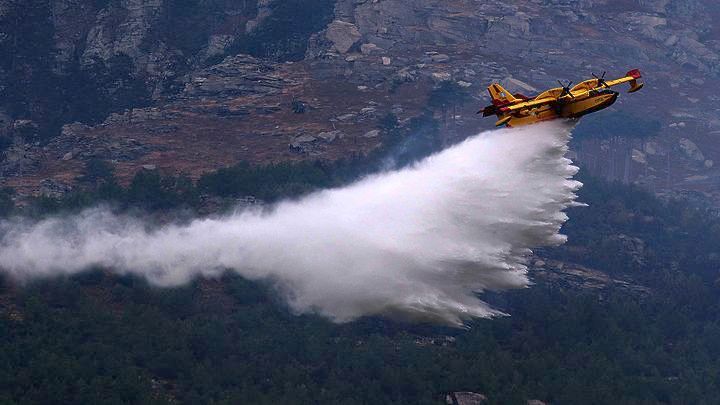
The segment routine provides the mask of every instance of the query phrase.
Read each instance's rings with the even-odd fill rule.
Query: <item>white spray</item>
[[[558,232],[567,218],[562,210],[573,205],[580,183],[571,179],[577,170],[565,156],[571,130],[563,123],[548,123],[517,129],[490,131],[474,137],[430,157],[407,169],[375,175],[343,188],[317,192],[298,201],[280,203],[269,213],[247,211],[220,218],[196,220],[188,224],[147,229],[140,220],[111,214],[105,209],[91,209],[73,217],[54,218],[32,223],[18,219],[0,223],[0,270],[19,280],[77,273],[96,266],[141,276],[158,286],[177,286],[199,276],[214,277],[230,269],[251,280],[272,280],[295,312],[316,312],[339,322],[377,314],[460,325],[470,317],[487,317],[500,314],[476,297],[475,292],[528,287],[526,262],[531,248],[562,244],[566,238]]]

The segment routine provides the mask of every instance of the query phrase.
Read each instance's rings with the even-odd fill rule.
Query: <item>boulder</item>
[[[76,123],[67,124],[62,127],[61,134],[64,137],[78,137],[81,132],[89,130],[91,127],[78,122],[74,122]]]
[[[621,252],[626,254],[631,260],[634,265],[643,266],[646,264],[646,244],[642,239],[622,234],[621,234],[611,236],[611,240],[612,240],[618,243],[621,247]]]
[[[632,154],[631,156],[633,161],[634,161],[641,164],[647,164],[647,159],[645,153],[637,149],[632,149]]]
[[[316,141],[317,137],[310,135],[302,135],[297,137],[293,140],[293,144],[297,144],[310,143]]]
[[[480,405],[487,402],[487,397],[482,394],[471,392],[452,392],[446,395],[446,403],[449,405]]]
[[[657,142],[652,141],[648,141],[643,145],[643,149],[646,154],[651,155],[657,155],[661,154],[660,151],[660,147]]]
[[[362,54],[369,55],[375,54],[383,51],[384,50],[376,45],[377,44],[371,43],[366,43],[361,45],[360,49],[362,53]]]
[[[326,38],[333,44],[333,48],[338,52],[342,54],[346,53],[359,41],[362,36],[357,28],[354,24],[342,21],[336,20],[327,27],[325,34]]]
[[[204,55],[205,59],[224,54],[226,50],[234,41],[234,37],[230,35],[212,35],[209,39],[205,49]]]
[[[679,143],[680,147],[688,158],[698,161],[702,162],[706,161],[704,155],[696,144],[690,140],[686,138],[680,138]]]
[[[345,135],[342,131],[338,130],[336,130],[332,131],[322,132],[317,135],[317,137],[325,142],[330,143],[336,140],[337,139],[342,139]]]
[[[450,81],[452,78],[451,74],[446,72],[436,72],[432,73],[432,79],[437,83],[445,82],[446,81]]]
[[[377,113],[377,109],[376,108],[371,106],[372,107],[367,107],[363,108],[360,110],[360,114],[365,117],[369,117],[373,116]]]
[[[382,131],[375,129],[377,130],[373,130],[366,132],[363,136],[363,137],[368,138],[374,138],[379,136],[381,132]]]
[[[289,146],[291,150],[302,153],[314,153],[316,149],[317,137],[310,135],[300,135],[292,140]]]
[[[397,81],[402,83],[403,82],[413,82],[417,80],[417,71],[411,69],[407,67],[405,67],[398,71],[396,75]]]
[[[336,117],[335,120],[340,121],[349,121],[355,119],[357,116],[357,114],[353,113],[348,113]]]
[[[444,63],[449,61],[450,59],[450,57],[448,55],[444,54],[434,54],[436,55],[431,55],[431,59],[433,62],[440,63]]]

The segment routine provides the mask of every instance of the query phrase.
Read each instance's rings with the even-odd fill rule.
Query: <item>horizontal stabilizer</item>
[[[499,120],[494,124],[499,127],[500,126],[506,125],[512,118],[513,117],[509,115]]]

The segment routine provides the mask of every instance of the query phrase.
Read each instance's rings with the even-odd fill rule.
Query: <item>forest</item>
[[[200,280],[181,288],[159,289],[131,276],[117,276],[101,268],[76,276],[37,281],[21,286],[7,279],[0,283],[0,404],[66,403],[236,403],[441,404],[449,391],[472,391],[485,394],[491,404],[523,404],[530,398],[554,404],[598,403],[631,404],[709,404],[720,395],[720,276],[719,272],[720,220],[713,211],[656,197],[636,187],[593,178],[581,170],[580,200],[591,206],[572,208],[563,231],[569,238],[569,245],[536,252],[543,258],[582,264],[647,287],[650,293],[642,294],[611,286],[601,289],[581,289],[531,276],[537,284],[526,290],[484,294],[480,297],[508,313],[508,317],[474,320],[464,329],[408,324],[380,318],[363,318],[340,326],[316,315],[294,315],[278,297],[272,282],[252,282],[230,273],[217,280]],[[100,161],[89,162],[81,180],[87,189],[58,200],[39,198],[26,208],[13,208],[10,189],[0,192],[0,211],[4,215],[18,214],[40,216],[73,211],[105,201],[120,210],[139,209],[157,213],[197,209],[204,194],[228,199],[255,194],[269,202],[302,195],[315,189],[344,184],[372,171],[391,154],[401,166],[440,147],[436,122],[427,117],[415,121],[410,129],[398,129],[391,117],[387,117],[387,146],[375,155],[333,163],[313,162],[252,167],[243,163],[205,176],[196,183],[181,177],[163,176],[154,171],[141,171],[127,188],[117,185],[110,166]],[[628,238],[642,239],[643,249],[640,255],[622,242]]]

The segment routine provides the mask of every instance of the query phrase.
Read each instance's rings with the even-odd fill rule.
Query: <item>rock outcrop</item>
[[[629,182],[639,182],[655,189],[691,187],[720,200],[720,186],[708,180],[717,177],[719,155],[706,134],[720,133],[720,118],[714,106],[720,99],[713,90],[720,83],[720,37],[712,22],[720,15],[720,6],[709,0],[623,2],[623,7],[607,7],[608,2],[551,0],[517,3],[494,0],[480,3],[455,0],[338,0],[306,23],[286,29],[282,19],[292,14],[280,0],[214,0],[180,5],[163,0],[127,0],[107,2],[49,1],[47,7],[27,8],[23,2],[0,0],[0,91],[2,95],[0,135],[6,158],[0,164],[0,173],[45,173],[43,159],[79,165],[89,156],[101,156],[128,163],[133,159],[161,160],[174,153],[192,157],[181,150],[192,138],[218,134],[209,145],[240,148],[240,156],[258,151],[252,158],[277,160],[310,156],[328,158],[375,147],[382,142],[382,133],[375,132],[379,118],[390,112],[403,111],[404,121],[423,111],[432,88],[453,83],[473,97],[451,120],[468,134],[486,125],[469,111],[488,101],[484,86],[497,80],[513,91],[529,95],[554,84],[558,78],[578,80],[586,73],[613,69],[612,77],[636,66],[653,76],[644,90],[627,105],[622,97],[615,107],[658,121],[659,136],[643,140],[583,141],[575,155],[596,174]],[[220,165],[227,164],[229,153],[202,155]],[[303,100],[302,112],[290,113],[295,98]],[[362,112],[369,102],[383,101],[372,113]],[[178,171],[199,165],[177,161]],[[64,130],[63,125],[77,122],[87,126]],[[316,137],[315,142],[294,142],[304,136]],[[123,136],[137,141],[140,145],[126,145]],[[128,146],[128,152],[120,152],[113,145]],[[32,48],[23,45],[21,38],[36,45]],[[245,138],[239,143],[241,127]]]
[[[357,28],[354,24],[336,20],[329,25],[325,31],[326,38],[332,43],[333,49],[342,54],[346,53],[360,40],[361,35]]]

